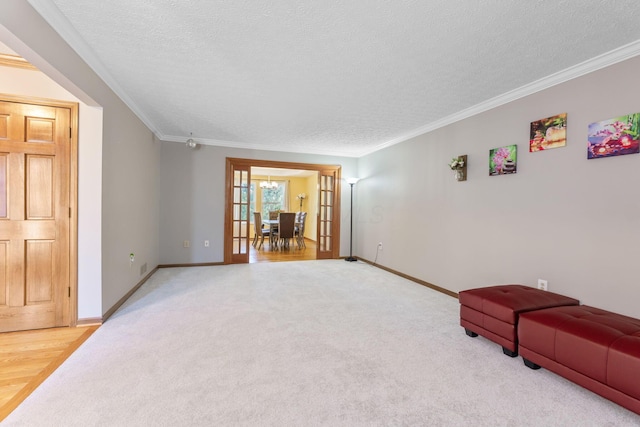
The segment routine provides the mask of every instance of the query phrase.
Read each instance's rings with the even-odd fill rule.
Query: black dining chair
[[[278,245],[284,249],[288,249],[290,246],[290,241],[294,238],[295,234],[295,213],[279,213],[279,220],[278,229],[274,236],[278,242]]]

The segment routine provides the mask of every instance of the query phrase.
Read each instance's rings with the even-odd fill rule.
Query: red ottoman
[[[518,343],[517,332],[518,319],[520,313],[552,307],[578,305],[579,301],[572,298],[526,286],[511,284],[472,289],[459,292],[460,312],[460,325],[464,327],[466,334],[475,338],[478,334],[497,343],[502,346],[504,354],[513,357],[517,356]]]
[[[526,365],[533,369],[543,367],[564,377],[640,415],[640,320],[588,306],[550,308],[521,314],[518,329],[519,351]]]

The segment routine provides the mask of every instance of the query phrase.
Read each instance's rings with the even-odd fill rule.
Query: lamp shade
[[[351,185],[352,185],[358,182],[359,180],[359,178],[353,177],[348,177],[347,179],[346,177],[346,182]]]

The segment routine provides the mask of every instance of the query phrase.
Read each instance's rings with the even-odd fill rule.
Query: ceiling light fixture
[[[274,181],[271,181],[270,176],[268,177],[268,181],[261,181],[260,184],[260,188],[265,189],[275,189],[278,187],[278,183]]]
[[[186,146],[191,149],[196,149],[198,146],[198,144],[193,140],[192,135],[192,131],[190,134],[191,137],[186,141]]]

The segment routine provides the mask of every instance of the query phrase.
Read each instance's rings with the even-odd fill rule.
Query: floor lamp
[[[346,181],[350,186],[351,190],[351,196],[350,219],[350,252],[349,257],[345,258],[345,261],[352,262],[358,261],[352,254],[353,236],[353,190],[354,184],[360,179],[356,178],[347,178]]]

